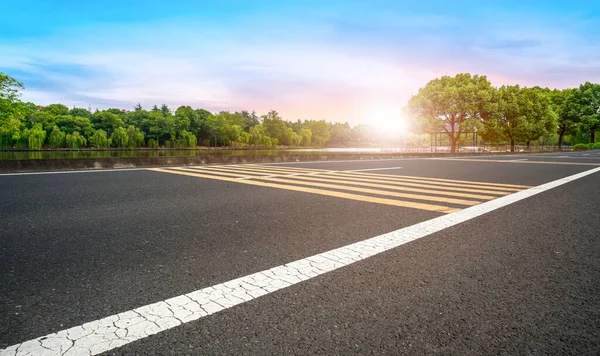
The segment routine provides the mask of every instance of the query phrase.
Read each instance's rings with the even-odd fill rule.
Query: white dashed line
[[[90,322],[35,339],[11,346],[0,351],[0,356],[10,355],[15,356],[34,355],[96,355],[223,310],[351,264],[467,221],[522,200],[600,171],[599,167],[506,196],[388,233],[256,273],[128,311]]]
[[[371,171],[390,170],[401,169],[404,167],[385,167],[381,168],[375,168],[365,169],[349,170],[341,171],[344,172],[358,172],[367,171]]]

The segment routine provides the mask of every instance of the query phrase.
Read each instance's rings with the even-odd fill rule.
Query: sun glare
[[[402,133],[406,132],[407,128],[407,124],[405,120],[397,109],[391,109],[378,108],[371,110],[368,114],[368,123],[379,129],[384,130],[390,132],[398,133]]]

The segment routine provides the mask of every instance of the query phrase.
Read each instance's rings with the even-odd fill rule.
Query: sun
[[[368,123],[375,127],[375,128],[389,132],[400,133],[406,132],[408,128],[406,120],[402,116],[400,110],[391,108],[374,108],[369,111],[367,115]]]

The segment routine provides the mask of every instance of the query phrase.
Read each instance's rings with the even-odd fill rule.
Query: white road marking
[[[523,159],[517,159],[511,161],[525,161],[529,160],[525,158]]]
[[[371,171],[390,170],[401,169],[404,167],[386,167],[382,168],[376,168],[366,169],[348,170],[343,170],[340,172],[358,172],[367,171]]]
[[[223,310],[351,264],[462,223],[517,202],[600,171],[599,167],[506,196],[388,233],[256,273],[128,311],[113,315],[18,344],[9,347],[0,351],[0,356],[22,356],[35,354],[52,355],[96,355]]]

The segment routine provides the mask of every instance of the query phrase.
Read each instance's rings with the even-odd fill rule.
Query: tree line
[[[139,104],[130,111],[114,108],[92,112],[84,108],[69,108],[62,104],[53,104],[43,107],[19,99],[23,84],[10,76],[0,73],[0,149],[14,148],[18,149],[65,148],[77,149],[84,147],[104,149],[109,147],[122,148],[159,148],[190,148],[200,146],[259,147],[287,146],[292,147],[322,147],[326,145],[350,145],[355,141],[373,141],[373,134],[368,126],[360,125],[353,128],[347,123],[329,123],[323,120],[298,120],[294,122],[286,121],[274,110],[260,116],[253,112],[245,111],[212,113],[204,109],[194,109],[189,106],[181,106],[173,110],[165,104],[146,110]]]
[[[485,76],[462,73],[453,77],[445,76],[432,80],[408,101],[407,113],[413,120],[415,128],[422,133],[443,133],[447,135],[454,153],[466,132],[475,132],[488,144],[509,143],[513,152],[516,143],[529,145],[533,142],[544,143],[556,141],[560,147],[568,135],[572,144],[586,140],[592,144],[596,142],[596,132],[600,130],[600,84],[586,82],[578,87],[560,90],[538,87],[522,87],[518,85],[506,85],[499,87],[494,87]]]

